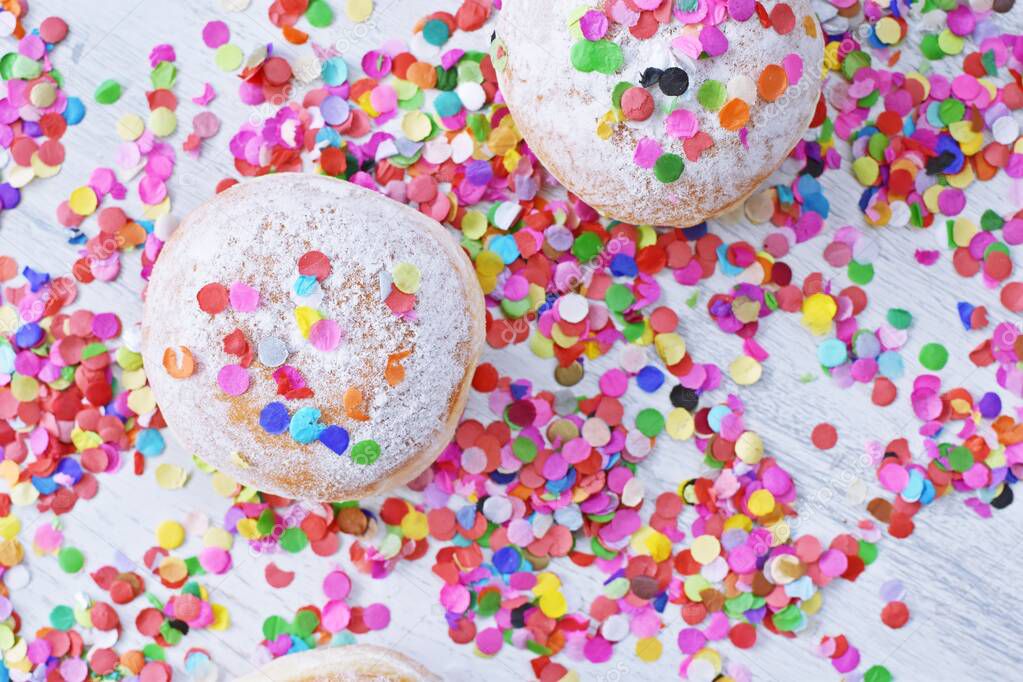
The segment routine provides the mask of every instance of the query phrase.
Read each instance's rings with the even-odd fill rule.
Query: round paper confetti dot
[[[837,432],[834,426],[828,423],[820,423],[814,427],[811,436],[812,442],[816,448],[823,450],[828,450],[832,448],[837,444],[838,436]]]
[[[108,79],[99,84],[96,89],[94,95],[96,102],[103,104],[112,104],[118,101],[122,94],[122,86],[116,80]]]
[[[924,345],[921,349],[919,355],[919,361],[922,366],[931,371],[938,371],[944,368],[947,363],[949,356],[947,349],[940,343],[931,342]]]
[[[67,573],[78,573],[84,567],[85,559],[81,551],[73,547],[63,547],[58,554],[58,563],[61,569]]]

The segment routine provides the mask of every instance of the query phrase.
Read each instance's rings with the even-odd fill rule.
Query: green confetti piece
[[[371,439],[360,441],[353,446],[351,452],[351,458],[355,463],[363,465],[372,465],[379,457],[381,453],[380,445],[376,441]]]
[[[665,419],[661,412],[653,408],[647,408],[642,410],[637,414],[636,421],[636,426],[639,431],[649,438],[654,438],[662,432],[665,424]]]
[[[974,459],[972,454],[969,449],[963,446],[958,446],[951,449],[947,454],[949,465],[952,470],[962,473],[970,469],[974,463]]]
[[[260,537],[264,537],[270,535],[273,530],[275,523],[275,515],[272,509],[268,508],[263,510],[257,520],[256,529]]]
[[[149,643],[142,648],[143,655],[148,660],[161,661],[165,661],[166,655],[164,648],[154,643]]]
[[[15,78],[25,80],[31,80],[40,76],[42,72],[42,67],[40,63],[24,55],[18,54],[13,61],[11,67],[11,75]]]
[[[865,565],[870,565],[877,559],[879,552],[877,545],[863,540],[858,540],[858,554]]]
[[[912,314],[903,309],[897,308],[892,308],[888,310],[886,317],[888,323],[896,329],[903,330],[908,329],[912,322]]]
[[[279,541],[282,548],[289,553],[296,554],[302,551],[308,544],[308,538],[303,530],[297,527],[287,529],[282,533]]]
[[[58,563],[61,569],[69,574],[78,573],[84,567],[85,559],[81,551],[73,547],[63,547],[58,554]]]
[[[626,286],[622,284],[616,283],[609,286],[605,294],[605,301],[609,308],[612,312],[621,313],[635,302],[635,297],[632,291]]]
[[[982,215],[980,221],[981,228],[985,231],[994,231],[1002,228],[1004,224],[1003,218],[996,212],[991,209],[986,209]]]
[[[292,627],[294,633],[302,637],[306,637],[312,634],[320,624],[320,619],[315,612],[308,610],[302,610],[297,613],[294,619]]]
[[[773,623],[779,631],[785,632],[794,630],[804,621],[804,616],[797,606],[793,604],[783,609],[775,614],[773,618]]]
[[[479,601],[477,608],[477,614],[482,617],[488,617],[493,615],[500,609],[501,603],[501,595],[497,590],[492,590],[485,593]]]
[[[656,161],[654,165],[654,173],[656,178],[661,182],[666,184],[674,182],[680,177],[684,169],[684,161],[681,156],[669,153],[664,153]]]
[[[864,682],[892,682],[893,677],[889,670],[883,666],[878,664],[870,667],[864,674],[863,678]]]
[[[58,605],[49,613],[49,620],[52,627],[61,631],[69,631],[75,624],[75,618],[73,610],[69,606],[63,605]]]
[[[585,232],[577,237],[574,241],[571,249],[574,256],[580,261],[585,263],[590,261],[597,256],[603,246],[599,236],[591,232]]]
[[[938,43],[938,38],[936,34],[927,34],[921,39],[920,46],[921,53],[929,60],[934,61],[942,59],[945,56]]]
[[[919,356],[919,362],[927,369],[931,371],[938,371],[944,368],[948,360],[948,350],[940,343],[933,342],[925,344],[921,349]]]
[[[594,41],[582,40],[575,43],[571,50],[571,62],[576,69],[585,73],[596,71],[607,75],[611,75],[619,70],[625,62],[621,48],[618,44],[605,40]]]
[[[152,71],[150,76],[152,85],[156,89],[168,89],[172,88],[176,80],[177,70],[172,62],[164,61],[157,65]]]
[[[329,4],[323,0],[311,0],[305,13],[305,17],[314,28],[324,28],[329,26],[333,23],[334,17],[333,11]]]
[[[521,462],[528,463],[534,461],[538,451],[536,443],[531,438],[520,436],[513,441],[512,448],[513,453]]]
[[[112,104],[118,101],[122,94],[122,86],[116,81],[112,79],[108,79],[99,85],[96,89],[94,96],[95,101],[101,104]]]
[[[849,277],[852,282],[859,285],[864,285],[869,283],[874,278],[874,269],[872,264],[861,264],[854,260],[848,264],[847,271]]]
[[[965,114],[965,105],[959,100],[951,97],[941,102],[938,108],[938,114],[939,118],[946,126],[962,120]]]
[[[727,94],[727,90],[725,84],[719,81],[712,79],[707,79],[700,87],[697,92],[697,101],[705,108],[710,111],[717,111],[724,105]]]
[[[846,79],[851,81],[857,72],[862,68],[870,67],[871,59],[870,55],[861,50],[855,50],[848,53],[842,62],[841,70]]]
[[[244,58],[244,55],[240,47],[231,43],[226,43],[217,48],[214,55],[214,60],[219,69],[225,72],[230,72],[238,69],[241,65]]]
[[[267,618],[264,622],[262,628],[262,632],[264,639],[272,641],[283,634],[289,634],[290,630],[290,624],[284,619],[275,615]]]
[[[632,83],[625,81],[620,81],[614,88],[612,92],[612,104],[614,108],[619,109],[621,108],[621,99],[625,91],[632,87]]]

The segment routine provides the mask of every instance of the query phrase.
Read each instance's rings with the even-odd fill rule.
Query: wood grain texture
[[[30,25],[53,13],[68,18],[72,33],[53,55],[72,93],[83,97],[89,110],[84,123],[67,132],[68,160],[59,176],[29,186],[19,210],[1,214],[0,252],[55,275],[66,273],[76,254],[55,218],[55,207],[99,165],[114,165],[116,119],[129,110],[144,115],[149,51],[156,43],[171,42],[178,52],[179,128],[173,139],[180,160],[170,190],[178,216],[210,197],[217,179],[233,174],[226,141],[244,120],[270,111],[239,104],[236,77],[219,72],[201,38],[202,25],[216,17],[230,22],[233,40],[246,50],[271,41],[289,57],[310,51],[285,45],[266,18],[267,0],[257,1],[244,14],[224,14],[216,0],[97,0],[33,0]],[[1023,672],[1023,656],[1018,649],[1018,586],[1023,580],[1023,503],[984,521],[953,498],[921,513],[917,531],[908,541],[883,540],[880,557],[855,584],[844,583],[826,588],[823,609],[799,639],[787,640],[763,632],[755,648],[743,653],[721,646],[728,658],[746,663],[761,680],[826,680],[838,677],[828,663],[811,653],[819,635],[845,633],[864,655],[862,667],[883,662],[899,680],[1011,679]],[[900,400],[884,411],[871,406],[867,387],[838,390],[823,378],[805,385],[796,379],[805,372],[817,373],[813,340],[794,317],[776,314],[765,320],[759,340],[771,354],[762,381],[739,392],[747,402],[749,424],[763,435],[768,449],[792,472],[800,490],[801,531],[831,535],[851,530],[866,511],[845,499],[849,482],[860,478],[875,493],[873,472],[861,460],[866,442],[914,434],[917,424],[907,401],[909,380],[899,381]],[[979,280],[962,280],[953,273],[947,253],[935,267],[923,268],[912,259],[915,248],[941,248],[938,231],[885,230],[868,233],[882,249],[863,325],[876,326],[890,306],[906,307],[916,315],[905,356],[909,376],[921,370],[915,359],[921,344],[940,339],[952,352],[943,380],[984,391],[995,387],[993,370],[975,370],[965,355],[983,337],[963,331],[955,312],[956,300],[988,304],[993,324],[1009,315]],[[231,676],[252,672],[263,619],[274,613],[290,618],[299,606],[322,602],[321,579],[337,564],[353,574],[345,545],[331,561],[306,553],[271,557],[278,565],[299,575],[286,590],[271,590],[262,575],[269,558],[235,546],[235,567],[225,576],[205,579],[214,600],[229,607],[233,623],[225,633],[196,632],[168,655],[178,670],[187,647],[205,646]],[[507,649],[488,661],[449,641],[437,597],[440,585],[427,557],[378,582],[358,575],[350,602],[357,604],[385,601],[394,616],[388,629],[359,640],[399,648],[448,679],[518,680],[529,677],[528,654]],[[228,505],[196,471],[183,491],[159,490],[150,473],[141,480],[124,471],[101,479],[101,493],[63,520],[68,544],[84,549],[90,570],[111,561],[117,551],[139,562],[159,522],[201,510],[218,523]],[[455,9],[458,0],[381,0],[369,23],[353,27],[343,17],[341,0],[331,0],[339,19],[316,37],[343,50],[351,63],[385,38],[409,36],[415,20],[438,6]],[[702,308],[711,295],[728,287],[727,279],[716,276],[697,287],[700,305],[692,311],[682,303],[694,291],[664,280],[668,303],[680,310],[682,331],[696,359],[728,364],[740,351],[738,339],[720,334]],[[13,598],[29,633],[46,623],[49,610],[80,592],[102,596],[87,575],[65,576],[52,558],[28,556],[33,582]],[[681,659],[674,642],[682,620],[672,608],[662,638],[666,654],[654,665],[636,660],[631,639],[617,645],[615,657],[604,666],[575,665],[587,680],[671,679]],[[664,440],[639,470],[650,498],[701,471],[701,457],[692,444]],[[138,256],[128,256],[124,274],[114,283],[83,286],[78,303],[96,310],[116,310],[128,324],[140,318]],[[225,122],[218,137],[206,142],[201,160],[188,159],[179,149],[199,108],[190,101],[208,80],[219,92],[211,107]],[[827,232],[847,224],[864,226],[856,206],[859,188],[845,171],[827,173],[824,182],[833,212]],[[484,356],[503,371],[553,388],[552,366],[519,347]],[[912,619],[905,629],[891,632],[880,623],[879,584],[894,577],[906,582]],[[1004,213],[1022,205],[1023,188],[1003,180],[970,188],[967,215],[974,219],[989,205]],[[582,609],[601,591],[602,573],[557,563],[571,606]],[[786,259],[798,278],[820,268],[841,287],[848,283],[844,272],[828,268],[821,257],[828,233],[800,246]],[[731,215],[712,224],[722,237],[760,241],[765,231]],[[820,421],[831,421],[839,431],[839,446],[825,454],[810,446],[809,431]],[[127,86],[121,102],[107,108],[93,103],[91,92],[110,76]],[[668,398],[664,390],[652,396],[629,394],[626,420],[646,406],[665,408]],[[163,460],[191,468],[189,454],[172,442]],[[24,522],[21,540],[30,543],[38,515],[32,510],[18,510]],[[457,38],[457,45],[486,46],[490,29]],[[485,401],[472,394],[468,414],[488,417]],[[201,539],[190,537],[181,554],[196,552]],[[124,643],[140,644],[132,625],[127,625]],[[591,372],[579,390],[593,391],[596,373]],[[1003,21],[1023,30],[1018,10]],[[129,624],[139,606],[118,610]],[[592,364],[599,370],[614,363],[613,357]],[[137,199],[126,202],[130,214],[138,215]],[[163,597],[167,592],[150,580],[147,585]],[[773,180],[788,181],[784,168]]]

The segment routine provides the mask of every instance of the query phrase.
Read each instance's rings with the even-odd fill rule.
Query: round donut
[[[236,682],[439,682],[440,678],[415,661],[393,650],[373,645],[349,645],[322,649],[316,649],[277,658],[251,674],[237,679]]]
[[[601,3],[572,0],[509,0],[501,9],[491,53],[503,95],[520,133],[543,164],[567,189],[607,217],[634,224],[689,226],[732,209],[782,163],[812,121],[820,96],[824,36],[807,0],[607,0]]]
[[[324,176],[286,173],[269,175],[229,188],[187,216],[167,241],[154,268],[146,294],[141,346],[150,384],[168,426],[192,452],[239,481],[271,493],[297,499],[333,501],[363,498],[408,482],[429,466],[453,435],[483,343],[485,316],[482,291],[467,256],[439,223],[376,192]]]

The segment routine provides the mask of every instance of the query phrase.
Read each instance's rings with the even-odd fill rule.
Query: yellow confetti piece
[[[15,506],[25,506],[33,504],[38,498],[39,492],[28,480],[17,484],[11,490],[10,494],[12,502]]]
[[[482,212],[475,210],[468,210],[463,216],[461,224],[461,229],[464,235],[471,239],[479,240],[485,235],[488,225],[486,217]]]
[[[695,574],[686,577],[683,588],[686,595],[691,601],[702,602],[702,592],[712,586],[701,574]]]
[[[258,532],[256,519],[243,519],[238,522],[236,527],[240,536],[248,540],[256,539],[260,537],[259,530]]]
[[[402,520],[400,526],[405,537],[415,540],[421,540],[427,537],[428,533],[428,526],[427,517],[424,513],[416,511],[410,511]]]
[[[169,214],[171,205],[169,196],[158,204],[152,205],[144,205],[143,218],[147,220],[155,220],[165,215]]]
[[[182,467],[169,463],[162,463],[155,469],[155,477],[158,484],[161,488],[168,490],[173,490],[182,488],[188,480],[188,473]]]
[[[374,6],[373,0],[346,0],[344,11],[348,19],[355,23],[361,23],[367,21],[373,12]]]
[[[552,340],[544,336],[538,332],[535,332],[530,336],[529,343],[530,350],[538,357],[548,359],[554,357],[554,344]]]
[[[667,414],[665,427],[668,434],[672,439],[681,441],[690,439],[694,435],[695,429],[695,422],[692,415],[686,410],[680,407],[675,407]]]
[[[637,640],[635,647],[636,657],[645,662],[654,662],[660,659],[663,651],[663,645],[660,640],[655,637],[647,637]]]
[[[5,540],[11,540],[20,532],[21,526],[21,522],[19,518],[13,515],[9,515],[4,517],[0,517],[0,536]]]
[[[557,591],[552,591],[542,594],[539,600],[539,606],[544,615],[550,618],[559,618],[563,616],[567,613],[567,601],[563,595]]]
[[[821,592],[818,591],[813,594],[813,596],[808,599],[803,600],[799,607],[809,615],[816,614],[820,609],[823,602]]]
[[[427,137],[432,130],[432,125],[428,116],[424,113],[420,111],[410,111],[403,117],[401,127],[404,134],[412,141],[421,141]]]
[[[133,141],[139,138],[145,132],[145,123],[141,117],[133,113],[126,113],[116,122],[116,133],[122,140],[129,141]]]
[[[816,293],[804,299],[802,307],[802,323],[811,330],[814,334],[819,335],[826,333],[830,328],[837,311],[837,303],[833,297],[823,293]]]
[[[672,546],[669,538],[656,530],[651,529],[644,540],[644,547],[649,555],[657,562],[661,562],[667,559],[671,554],[671,550]]]
[[[4,624],[0,626],[0,650],[6,651],[12,648],[16,641],[14,633],[10,626]]]
[[[391,272],[393,282],[396,288],[403,293],[408,294],[414,294],[418,292],[421,282],[421,273],[419,268],[414,264],[407,262],[402,262],[395,265]]]
[[[479,253],[475,260],[475,266],[477,271],[480,275],[495,276],[504,270],[504,264],[501,258],[496,252],[485,250]]]
[[[227,629],[230,624],[230,616],[228,610],[223,605],[215,603],[211,603],[211,608],[214,618],[210,626],[210,629],[216,631],[222,631]]]
[[[103,442],[101,437],[97,433],[90,431],[85,431],[76,427],[72,430],[71,439],[77,450],[80,451],[99,447]]]
[[[158,107],[151,111],[149,115],[148,127],[157,137],[166,137],[172,134],[176,130],[177,124],[177,118],[175,112],[166,107]]]
[[[761,378],[763,369],[761,364],[756,360],[749,356],[743,355],[736,358],[731,364],[729,368],[729,372],[732,379],[736,384],[745,386],[754,384]]]
[[[705,534],[694,539],[690,548],[690,551],[695,561],[703,565],[708,564],[716,559],[720,555],[721,547],[719,540],[715,537],[711,535]]]
[[[757,516],[764,516],[769,514],[774,511],[776,505],[774,496],[769,490],[763,489],[753,492],[748,501],[748,507],[750,512]]]
[[[5,460],[0,463],[0,477],[7,482],[8,486],[12,486],[17,483],[20,473],[20,469],[18,464],[12,460]]]
[[[217,471],[211,478],[211,481],[214,491],[218,494],[224,497],[233,497],[237,489],[238,485],[236,481],[230,476],[222,472]]]
[[[542,572],[537,577],[537,581],[533,588],[534,595],[542,595],[549,592],[557,591],[561,586],[561,582],[557,575],[549,572]]]
[[[93,189],[87,186],[83,186],[73,190],[69,198],[69,206],[74,213],[81,216],[88,216],[95,212],[98,205],[98,199]]]
[[[178,548],[184,543],[185,537],[185,528],[179,523],[172,520],[168,520],[160,523],[156,530],[156,537],[158,545],[164,549],[171,550]]]
[[[58,174],[61,169],[61,165],[47,166],[39,157],[38,152],[32,154],[30,161],[30,165],[35,176],[39,178],[45,178],[52,177]]]
[[[312,325],[323,318],[321,314],[317,309],[306,306],[297,306],[294,311],[296,322],[303,337],[308,339]]]
[[[143,415],[153,412],[156,408],[156,401],[151,388],[147,386],[130,392],[127,399],[128,407],[133,410],[136,414]]]
[[[671,366],[675,365],[685,357],[686,353],[686,345],[684,339],[678,334],[674,332],[657,334],[654,338],[654,345],[657,352],[666,365]]]
[[[127,390],[136,390],[145,386],[147,382],[147,378],[145,372],[141,369],[122,372],[122,387]]]
[[[16,374],[12,380],[10,386],[10,391],[14,398],[21,402],[27,402],[34,401],[39,393],[39,383],[35,378],[28,376]]]
[[[244,55],[240,47],[231,43],[227,43],[218,47],[214,55],[214,60],[219,69],[225,72],[231,72],[237,70],[241,65],[244,58]]]
[[[202,540],[205,547],[218,547],[225,550],[229,550],[233,547],[234,536],[225,529],[217,527],[211,527],[205,533]]]

